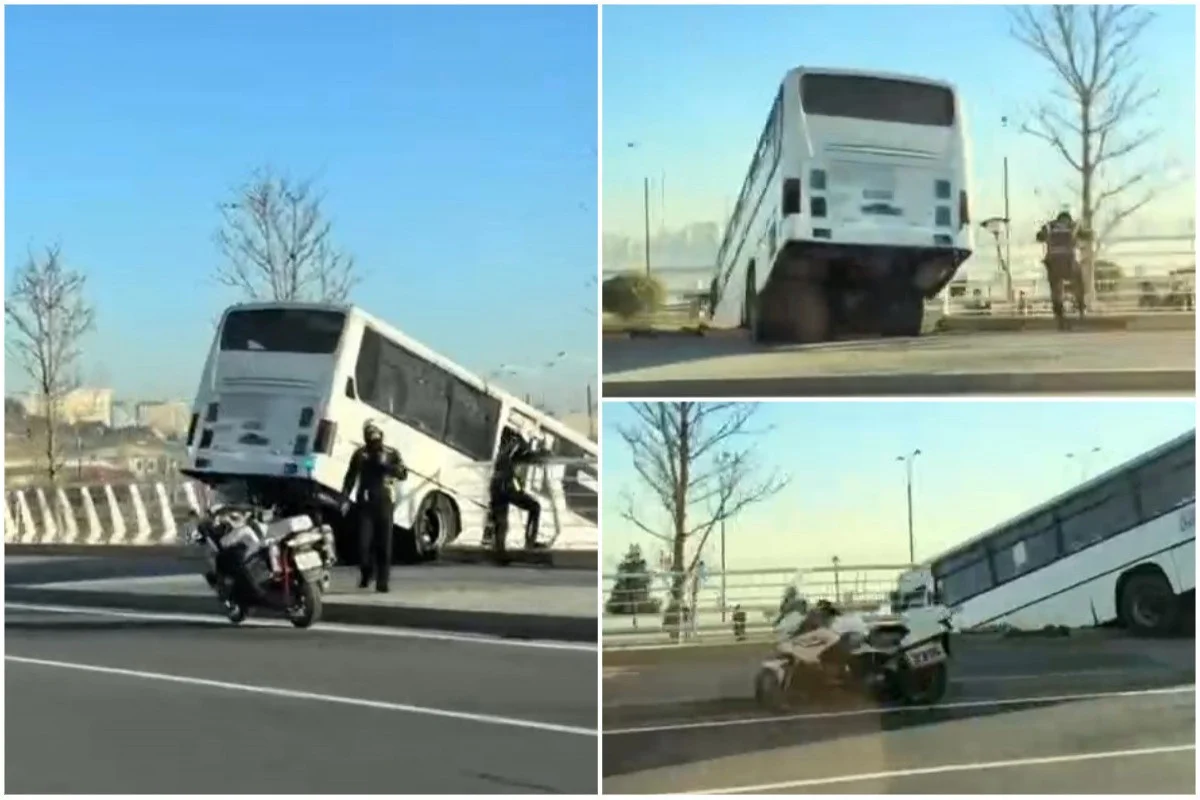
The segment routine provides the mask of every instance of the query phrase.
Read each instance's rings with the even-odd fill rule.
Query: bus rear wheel
[[[1123,585],[1120,598],[1121,618],[1130,632],[1139,636],[1162,636],[1170,633],[1175,629],[1179,615],[1179,602],[1165,577],[1159,573],[1145,572],[1131,576]]]
[[[909,290],[894,298],[884,305],[880,321],[880,333],[886,337],[915,337],[921,334],[924,312],[924,298],[920,293]]]
[[[813,344],[827,341],[831,336],[831,319],[829,297],[824,284],[814,281],[796,280],[779,287],[779,293],[784,299],[781,303],[781,315],[786,318],[781,321],[786,327],[789,340],[799,344]]]
[[[459,531],[458,516],[452,500],[437,491],[426,496],[419,507],[413,529],[410,535],[411,543],[411,553],[414,561],[435,561],[445,545],[457,538]]]

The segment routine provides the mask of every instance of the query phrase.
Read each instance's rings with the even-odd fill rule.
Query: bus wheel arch
[[[1175,594],[1165,573],[1157,564],[1141,564],[1121,575],[1116,584],[1115,594],[1118,624],[1136,636],[1162,636],[1174,630],[1179,619],[1179,599]]]

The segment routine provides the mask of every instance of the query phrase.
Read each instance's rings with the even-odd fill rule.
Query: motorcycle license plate
[[[309,550],[296,553],[294,557],[296,568],[302,572],[320,568],[322,565],[321,557],[314,551]]]
[[[946,660],[946,655],[944,650],[940,644],[936,643],[930,643],[930,644],[919,647],[909,651],[905,654],[908,664],[914,668],[920,668],[930,666]]]

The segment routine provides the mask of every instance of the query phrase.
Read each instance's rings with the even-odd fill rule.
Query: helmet
[[[368,420],[364,423],[363,430],[363,436],[365,441],[378,440],[383,440],[383,430],[376,424],[374,420]]]

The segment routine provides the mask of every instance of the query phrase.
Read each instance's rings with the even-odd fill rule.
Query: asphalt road
[[[959,647],[955,654],[954,679],[945,701],[935,709],[882,708],[842,701],[771,717],[755,709],[751,698],[754,658],[724,659],[695,665],[629,666],[609,670],[604,681],[604,791],[615,793],[695,792],[739,789],[744,791],[939,794],[964,793],[1195,793],[1195,640],[1148,642],[1104,638],[1095,640],[1003,642]]]
[[[5,605],[6,790],[11,793],[210,793],[214,794],[305,793],[596,793],[596,652],[582,646],[507,642],[443,634],[336,627],[298,631],[283,623],[236,626],[202,616],[40,612]]]
[[[113,556],[79,557],[71,556],[35,557],[5,556],[5,585],[14,586],[56,582],[96,580],[111,578],[193,574],[198,576],[202,571],[201,562],[190,557],[156,556]],[[419,565],[397,565],[392,568],[392,585],[435,584],[449,581],[485,585],[492,584],[516,584],[534,586],[591,586],[595,584],[595,573],[587,570],[516,566],[501,568],[486,564],[435,563]],[[357,577],[357,567],[336,567],[337,572]]]
[[[740,333],[730,332],[704,337],[676,335],[646,338],[606,339],[602,350],[605,396],[774,396],[1001,393],[1194,393],[1195,331],[1032,332],[929,336],[918,338],[837,342],[807,346],[759,346]]]

